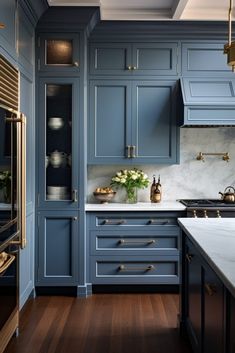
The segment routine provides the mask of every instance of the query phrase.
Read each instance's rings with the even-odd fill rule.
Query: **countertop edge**
[[[85,206],[85,211],[89,212],[96,211],[100,212],[105,211],[105,212],[122,211],[135,211],[139,212],[144,211],[156,212],[161,211],[185,211],[187,207],[177,201],[173,201],[171,202],[162,202],[161,204],[141,203],[133,204],[115,203],[103,204],[87,203]]]

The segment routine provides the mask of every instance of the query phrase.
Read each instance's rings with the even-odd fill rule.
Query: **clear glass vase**
[[[127,189],[126,187],[126,203],[133,204],[133,203],[137,203],[138,199],[138,189],[135,187],[131,188],[129,188]]]

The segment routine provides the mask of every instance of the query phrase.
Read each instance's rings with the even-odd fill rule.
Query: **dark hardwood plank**
[[[66,297],[38,297],[29,301],[21,313],[20,322],[20,337],[13,337],[8,346],[5,353],[133,353],[187,353],[191,352],[186,342],[181,339],[177,328],[178,294],[97,294],[85,299]]]

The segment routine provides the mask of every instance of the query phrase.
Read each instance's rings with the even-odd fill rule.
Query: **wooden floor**
[[[38,297],[28,303],[21,314],[20,327],[20,336],[12,338],[5,353],[133,353],[190,353],[188,345],[180,339],[177,327],[178,295],[174,294],[97,294],[85,299],[66,297]]]

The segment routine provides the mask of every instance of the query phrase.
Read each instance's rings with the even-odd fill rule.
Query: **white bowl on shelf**
[[[67,195],[68,193],[68,187],[64,186],[47,186],[47,194],[53,196]]]
[[[70,200],[69,194],[59,195],[51,195],[47,194],[47,200],[53,201],[62,200]]]
[[[50,129],[54,130],[58,130],[63,127],[64,123],[64,119],[60,117],[50,117],[48,120],[48,125],[50,128]]]

